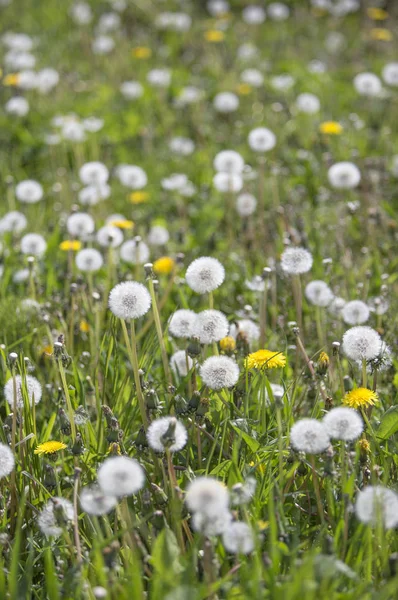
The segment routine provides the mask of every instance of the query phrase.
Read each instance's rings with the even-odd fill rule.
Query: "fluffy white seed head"
[[[265,21],[266,17],[266,13],[263,7],[259,5],[247,5],[242,11],[242,16],[243,20],[246,24],[253,25],[257,25],[261,24]]]
[[[70,235],[75,238],[84,239],[92,233],[93,233],[95,228],[95,224],[93,218],[86,213],[78,212],[69,216],[67,220],[67,230]]]
[[[197,337],[201,344],[209,344],[220,341],[224,337],[228,336],[229,324],[227,318],[221,311],[210,309],[201,312],[197,315],[193,324],[192,332],[193,336]]]
[[[117,174],[122,185],[129,188],[134,190],[141,189],[146,186],[148,180],[145,171],[141,167],[133,165],[123,165],[119,167]]]
[[[298,421],[291,427],[290,437],[291,445],[295,450],[304,452],[310,454],[318,454],[325,451],[330,446],[330,440],[327,429],[323,423],[315,419],[307,418]]]
[[[172,356],[170,360],[170,366],[173,372],[177,375],[181,377],[185,377],[192,368],[193,364],[192,358],[186,354],[185,350],[180,350],[175,352]]]
[[[365,323],[369,318],[370,314],[370,310],[368,306],[363,301],[359,300],[355,300],[346,303],[343,308],[341,312],[344,321],[349,325],[359,325]]]
[[[167,228],[160,225],[156,225],[151,227],[147,239],[149,244],[156,246],[161,246],[166,245],[169,240],[170,236],[169,232],[168,232]]]
[[[129,496],[137,493],[144,486],[145,478],[145,474],[143,469],[139,463],[134,459],[124,456],[113,456],[106,459],[99,468],[97,473],[98,483],[103,493],[107,495],[119,497],[124,496]]]
[[[21,240],[21,250],[23,254],[36,256],[37,257],[41,257],[45,253],[47,248],[47,244],[43,236],[39,234],[30,233],[23,236]]]
[[[98,185],[103,184],[107,182],[109,177],[109,172],[107,167],[102,163],[98,161],[94,161],[83,164],[79,171],[79,176],[83,184],[88,185]]]
[[[224,531],[222,537],[224,547],[228,552],[236,554],[249,554],[254,548],[254,538],[252,530],[246,523],[237,521],[230,524]]]
[[[125,98],[129,100],[137,99],[143,95],[144,89],[141,83],[136,81],[127,81],[122,83],[120,87],[120,91]]]
[[[297,109],[301,112],[308,114],[313,114],[317,113],[320,109],[320,102],[318,97],[311,93],[302,93],[297,97],[296,102]]]
[[[95,185],[89,185],[81,189],[78,194],[79,203],[85,206],[95,206],[102,200],[109,198],[111,191],[110,187],[106,184],[99,184]]]
[[[228,490],[222,483],[211,477],[203,477],[195,478],[188,486],[185,500],[189,511],[195,513],[201,513],[210,518],[221,515],[228,510],[229,502],[229,494]]]
[[[342,440],[349,442],[358,438],[362,433],[364,426],[361,416],[353,409],[346,407],[337,407],[330,410],[323,419],[323,422],[329,434],[330,438]]]
[[[123,243],[120,248],[120,256],[122,260],[128,263],[133,264],[144,264],[148,262],[150,257],[150,252],[148,247],[146,243],[140,240],[138,241],[134,240],[130,240]]]
[[[219,287],[223,283],[225,276],[225,270],[222,264],[217,259],[210,257],[200,257],[192,262],[189,266],[186,272],[186,282],[191,289],[197,293],[204,294],[212,291]]]
[[[255,322],[250,319],[242,319],[234,323],[230,327],[229,335],[236,339],[237,339],[238,335],[243,334],[246,338],[250,345],[258,341],[260,336],[260,328]]]
[[[336,189],[352,189],[358,186],[361,179],[361,174],[357,166],[353,163],[346,161],[336,163],[329,168],[328,173],[328,179],[331,186]]]
[[[382,72],[382,77],[385,83],[390,86],[394,87],[398,86],[398,62],[392,62],[394,63],[389,63],[384,66]]]
[[[234,386],[237,382],[239,378],[239,367],[233,359],[225,356],[212,356],[205,360],[200,369],[200,376],[204,384],[209,388],[215,390],[219,390],[223,388],[229,388]]]
[[[197,316],[195,312],[191,310],[187,309],[178,309],[170,318],[168,330],[171,335],[176,338],[190,338],[193,334],[193,325]]]
[[[148,427],[147,436],[148,443],[151,448],[157,452],[164,452],[167,448],[172,452],[179,451],[186,445],[187,439],[187,431],[184,425],[174,417],[162,417],[154,420]]]
[[[248,143],[251,149],[257,152],[266,152],[270,150],[275,147],[276,143],[276,137],[274,133],[270,130],[264,127],[254,128],[249,134],[248,137]]]
[[[239,106],[239,99],[237,95],[231,92],[221,92],[214,97],[213,104],[216,111],[222,113],[229,113],[233,112],[237,110]]]
[[[67,499],[59,497],[54,497],[49,500],[40,513],[38,517],[38,526],[44,536],[49,537],[56,537],[62,534],[63,528],[72,522],[74,517],[74,512],[72,503]]]
[[[218,172],[213,178],[213,182],[214,186],[219,192],[224,193],[237,193],[242,190],[243,184],[243,180],[241,174],[236,173],[232,173]]]
[[[395,528],[398,524],[398,494],[387,488],[379,485],[377,486],[368,486],[359,492],[355,505],[355,512],[358,519],[363,523],[375,526],[380,520],[386,529]]]
[[[23,399],[23,388],[28,396],[30,404],[33,405],[33,401],[36,405],[40,402],[42,395],[42,387],[39,381],[35,377],[28,375],[25,377],[25,386],[22,378],[19,374],[15,376],[16,395],[16,402],[17,408],[22,408],[24,404]],[[4,395],[12,410],[14,406],[14,384],[12,376],[4,386]]]
[[[80,504],[83,511],[90,515],[99,516],[107,514],[116,506],[117,502],[116,496],[107,495],[106,496],[98,485],[94,484],[89,486],[83,487],[80,493]]]
[[[341,297],[334,297],[331,302],[328,306],[328,310],[332,315],[339,316],[346,303],[345,299]]]
[[[312,268],[313,260],[312,254],[307,250],[298,246],[293,248],[288,248],[282,253],[281,258],[281,267],[284,272],[290,275],[297,275],[302,274],[308,272]]]
[[[14,470],[15,464],[15,460],[14,455],[12,451],[8,445],[0,443],[0,479],[7,476]]]
[[[225,511],[218,514],[209,516],[204,512],[197,512],[192,515],[192,526],[194,530],[208,537],[219,535],[223,533],[231,524],[232,520],[232,516],[230,512],[225,510]]]
[[[345,355],[351,360],[360,361],[364,360],[369,361],[377,357],[381,351],[382,341],[379,334],[373,328],[366,326],[356,326],[347,330],[343,336],[342,343],[342,348]]]
[[[115,248],[119,246],[123,241],[123,235],[122,231],[118,228],[114,226],[110,225],[105,225],[97,231],[96,235],[96,239],[99,245],[103,247],[110,247]]]
[[[305,288],[305,296],[313,305],[321,307],[325,307],[329,305],[333,299],[333,292],[325,282],[320,280],[314,280],[308,284]]]
[[[18,183],[15,189],[15,193],[16,197],[20,202],[28,204],[33,204],[38,202],[42,199],[43,195],[43,188],[37,181],[33,180],[25,180],[19,183]]]
[[[103,265],[103,258],[100,252],[93,248],[87,248],[79,251],[76,255],[75,261],[78,269],[83,272],[95,272],[99,270]]]
[[[147,289],[143,284],[137,282],[127,281],[116,285],[111,291],[109,295],[109,308],[114,315],[121,319],[136,319],[141,317],[147,313],[151,305],[151,297]]]
[[[5,231],[9,232],[10,231],[18,233],[22,231],[26,228],[27,224],[27,220],[25,216],[18,211],[10,211],[1,219],[0,224],[0,231],[1,233]]]
[[[213,163],[214,167],[217,172],[222,172],[231,174],[236,173],[241,173],[244,168],[244,161],[241,155],[235,151],[231,150],[225,150],[220,152],[216,155]]]
[[[257,205],[257,199],[252,194],[248,193],[242,193],[237,197],[236,204],[236,209],[238,213],[241,217],[247,217],[251,215],[255,212]]]
[[[366,72],[365,73],[361,73],[355,76],[353,81],[355,89],[360,95],[374,97],[379,96],[382,90],[382,85],[380,80],[378,76],[372,73]]]

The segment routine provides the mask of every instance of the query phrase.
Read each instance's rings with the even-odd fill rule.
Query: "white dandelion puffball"
[[[129,496],[137,493],[144,486],[145,480],[145,474],[143,469],[140,464],[136,460],[126,456],[113,456],[106,459],[99,468],[97,474],[98,483],[102,491],[106,495],[120,497],[125,496]]]
[[[141,83],[137,81],[126,81],[121,84],[120,89],[121,94],[128,100],[133,100],[141,97],[144,93],[144,89]]]
[[[88,486],[82,488],[80,494],[80,504],[83,511],[90,515],[99,516],[107,514],[117,505],[117,498],[114,496],[104,494],[100,487],[95,484]]]
[[[282,253],[281,258],[281,267],[283,271],[287,274],[292,275],[299,275],[308,272],[312,268],[313,260],[312,254],[307,250],[298,246],[293,248],[288,248]]]
[[[361,73],[355,76],[353,81],[355,89],[360,95],[374,97],[379,96],[382,90],[382,85],[379,77],[372,73],[365,72],[367,73]]]
[[[122,165],[118,170],[117,174],[122,185],[131,189],[137,190],[142,188],[146,186],[148,180],[145,171],[141,167],[134,165]]]
[[[151,297],[146,287],[140,283],[132,281],[128,281],[117,284],[111,291],[109,295],[109,308],[114,315],[121,319],[136,319],[141,317],[147,313],[151,306]]]
[[[192,517],[192,527],[195,531],[199,532],[208,537],[219,535],[223,533],[230,525],[232,521],[232,515],[228,510],[216,515],[208,515],[203,512],[195,512]]]
[[[244,168],[244,161],[242,157],[239,153],[232,150],[225,150],[218,153],[215,157],[213,163],[214,168],[217,172],[230,173],[230,174],[237,173],[241,173]]]
[[[9,446],[0,442],[0,478],[6,477],[14,470],[15,466],[15,460],[14,455]]]
[[[230,326],[229,335],[233,337],[236,340],[239,334],[243,334],[249,343],[250,344],[256,343],[259,339],[260,335],[260,328],[255,322],[250,319],[242,319],[233,324]]]
[[[254,538],[252,530],[246,523],[237,521],[230,524],[224,531],[222,537],[223,545],[228,552],[236,554],[248,554],[254,550]]]
[[[207,9],[211,16],[215,17],[218,16],[224,15],[228,13],[230,8],[229,2],[226,0],[209,0],[207,3]]]
[[[361,490],[356,498],[355,509],[356,517],[363,523],[375,526],[378,521],[379,516],[385,528],[390,529],[395,528],[398,524],[398,495],[391,490],[383,486],[380,485],[376,486],[368,486]]]
[[[330,439],[328,433],[328,431],[323,423],[315,419],[309,418],[305,418],[296,422],[292,427],[290,433],[290,441],[293,448],[297,451],[301,451],[310,454],[318,454],[323,452],[330,446]]]
[[[39,381],[34,376],[27,375],[24,384],[21,375],[15,375],[16,393],[16,402],[17,408],[22,408],[24,404],[23,397],[23,387],[26,392],[31,405],[40,403],[42,395],[42,387]],[[14,402],[14,384],[12,376],[4,386],[4,394],[7,401],[11,408],[13,410]]]
[[[171,191],[176,191],[181,192],[182,189],[187,185],[188,181],[187,175],[179,173],[175,173],[161,180],[161,185],[164,190]]]
[[[50,68],[46,68],[41,70],[37,73],[37,77],[36,81],[37,87],[40,93],[45,94],[49,93],[54,87],[56,87],[59,82],[60,77],[58,72],[54,69]]]
[[[237,52],[237,56],[240,60],[245,61],[251,60],[252,59],[258,56],[259,52],[257,47],[251,43],[243,43],[238,47]]]
[[[272,393],[273,399],[276,401],[280,401],[285,396],[286,392],[283,386],[279,384],[271,383],[270,382],[270,386]],[[265,391],[265,395],[268,400],[270,399],[268,394],[268,390],[266,387]]]
[[[243,180],[241,175],[236,173],[232,173],[218,172],[213,178],[213,183],[215,188],[219,191],[223,193],[237,193],[242,190],[243,184]]]
[[[244,70],[241,74],[241,81],[251,86],[258,88],[262,86],[264,82],[264,77],[262,73],[257,69],[249,68]]]
[[[217,112],[228,114],[234,112],[238,109],[239,105],[239,99],[237,95],[231,92],[220,92],[215,96],[213,101],[213,105]]]
[[[148,444],[155,452],[163,452],[168,449],[169,451],[174,452],[181,450],[186,444],[188,436],[187,431],[184,425],[174,417],[162,417],[152,421],[148,428],[147,435]]]
[[[109,177],[109,172],[107,167],[102,163],[97,161],[93,161],[84,164],[79,171],[79,176],[83,184],[88,185],[98,185],[103,184],[107,182]]]
[[[43,256],[47,248],[47,244],[43,236],[39,234],[30,233],[23,236],[21,240],[21,252],[24,254],[39,257]]]
[[[313,114],[317,113],[320,109],[320,103],[319,98],[315,95],[311,93],[300,93],[296,100],[296,106],[299,111],[308,114]]]
[[[104,35],[99,35],[93,40],[92,45],[92,49],[94,54],[101,55],[105,55],[110,53],[114,49],[115,45],[115,41],[110,36]]]
[[[329,168],[328,173],[328,179],[331,186],[336,189],[352,189],[358,186],[361,179],[361,173],[357,166],[350,162],[345,161],[336,163]]]
[[[170,361],[170,366],[173,372],[177,375],[181,377],[185,377],[192,368],[193,366],[193,361],[189,355],[183,350],[178,350],[171,356]]]
[[[326,307],[330,304],[334,297],[333,293],[329,287],[324,281],[318,280],[314,280],[308,284],[305,288],[305,295],[308,301],[312,304],[316,306],[322,307]]]
[[[93,218],[89,214],[81,212],[76,212],[68,217],[66,225],[68,233],[75,238],[79,238],[84,239],[88,236],[93,233],[95,228],[95,224]]]
[[[206,359],[200,368],[200,376],[204,384],[209,388],[213,390],[220,390],[224,388],[231,388],[236,384],[239,378],[239,367],[233,359],[226,356],[213,356]]]
[[[275,147],[276,143],[276,137],[274,133],[270,130],[264,127],[254,128],[249,134],[248,137],[248,143],[251,149],[257,152],[266,152],[270,150]]]
[[[257,205],[257,200],[252,194],[248,193],[242,193],[237,197],[236,204],[236,209],[239,215],[244,218],[250,216],[255,212]]]
[[[211,477],[202,476],[195,479],[188,485],[185,500],[187,506],[190,512],[195,513],[199,512],[210,517],[216,517],[228,511],[229,501],[229,493],[227,488],[219,481]]]
[[[220,341],[220,340],[228,335],[229,325],[228,321],[225,315],[220,311],[212,309],[201,311],[197,316],[193,324],[192,333],[193,336],[198,338],[201,344],[209,344]]]
[[[102,200],[109,198],[111,191],[110,187],[105,184],[99,184],[97,185],[89,185],[81,189],[78,194],[79,201],[81,205],[88,206],[94,206]]]
[[[6,113],[20,117],[26,116],[29,111],[29,105],[28,101],[24,98],[20,96],[14,96],[7,101],[4,107]]]
[[[166,68],[155,68],[148,72],[146,79],[148,83],[154,87],[165,88],[169,86],[171,82],[171,71]]]
[[[351,360],[360,361],[364,360],[369,361],[377,357],[380,353],[382,346],[382,341],[379,334],[373,328],[366,326],[356,326],[347,330],[343,336],[342,343],[342,348],[345,355]]]
[[[122,260],[128,263],[133,264],[144,264],[149,261],[150,253],[149,248],[146,243],[140,240],[133,240],[135,239],[124,242],[120,248],[120,256]]]
[[[70,8],[69,13],[71,17],[77,24],[82,25],[86,25],[90,23],[93,17],[90,5],[88,3],[81,1],[83,2],[75,2]]]
[[[364,427],[363,421],[359,413],[351,408],[345,407],[337,407],[330,410],[323,418],[323,422],[327,429],[330,438],[342,440],[348,442],[355,440],[361,435]]]
[[[27,220],[24,214],[18,211],[10,211],[1,219],[0,224],[0,231],[2,232],[6,231],[10,231],[18,233],[22,231],[26,228],[27,224]]]
[[[394,63],[389,63],[385,65],[382,71],[382,77],[385,83],[390,86],[394,87],[398,86],[398,62],[392,62]]]
[[[83,125],[79,122],[72,119],[65,122],[62,126],[61,134],[64,140],[67,140],[74,143],[79,143],[85,141],[86,137]]]
[[[265,11],[263,7],[258,5],[249,5],[244,8],[242,12],[242,16],[243,20],[246,24],[253,25],[261,24],[265,21],[266,17]]]
[[[192,336],[193,326],[196,318],[196,314],[194,311],[187,309],[178,309],[170,318],[168,330],[171,335],[176,338],[189,338]]]
[[[155,225],[151,227],[151,228],[148,234],[147,240],[150,245],[159,246],[166,245],[170,238],[170,234],[166,228],[160,225]]]
[[[279,91],[285,91],[289,89],[294,85],[295,81],[293,77],[291,75],[287,74],[283,74],[281,75],[277,75],[271,78],[271,86],[275,89]]]
[[[245,286],[250,290],[256,292],[263,292],[265,289],[265,281],[262,276],[256,275],[250,280],[246,280],[245,282]]]
[[[346,303],[343,308],[341,312],[342,317],[345,323],[349,325],[360,325],[366,322],[369,318],[370,314],[370,310],[366,303],[360,300],[355,300]]]
[[[20,202],[28,204],[33,204],[38,202],[42,199],[43,195],[43,188],[37,181],[33,180],[24,180],[16,185],[15,192],[16,197]]]
[[[52,497],[43,508],[38,517],[38,526],[43,535],[47,537],[56,537],[62,534],[63,529],[62,526],[73,521],[74,517],[74,511],[72,503],[68,500],[60,497]]]
[[[75,259],[76,265],[79,270],[83,272],[95,272],[101,269],[103,265],[103,258],[101,254],[98,250],[91,248],[87,248],[79,251],[76,255]]]
[[[183,156],[189,156],[194,152],[195,148],[195,143],[189,138],[178,136],[170,139],[169,146],[170,150],[176,154]]]
[[[112,12],[102,14],[98,22],[98,29],[101,33],[105,33],[119,29],[121,24],[121,19],[119,14]]]
[[[267,9],[267,13],[270,19],[274,21],[282,21],[288,19],[290,12],[289,7],[285,4],[278,2],[273,2],[268,5]]]
[[[331,302],[328,306],[328,310],[332,315],[337,316],[341,315],[341,312],[344,307],[346,303],[345,299],[341,297],[334,297]]]
[[[110,225],[105,225],[97,231],[96,236],[96,240],[101,247],[110,247],[115,248],[119,246],[123,241],[123,235],[122,231],[118,228],[114,226]]]
[[[186,273],[186,281],[189,287],[195,292],[199,294],[203,294],[214,291],[216,289],[224,282],[225,276],[225,270],[222,264],[217,259],[210,257],[201,257],[194,260],[188,267]]]

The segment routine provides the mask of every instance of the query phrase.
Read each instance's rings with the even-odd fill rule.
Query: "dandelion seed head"
[[[99,270],[103,265],[103,258],[100,252],[93,248],[87,248],[79,251],[76,255],[75,261],[77,267],[80,271],[87,272],[95,272]]]
[[[342,309],[341,314],[343,318],[344,322],[350,325],[360,325],[368,320],[370,315],[370,310],[368,306],[363,301],[359,300],[355,300],[346,303]]]
[[[219,535],[223,533],[230,525],[232,521],[232,515],[228,510],[219,514],[210,516],[203,512],[195,512],[192,517],[192,526],[194,530],[208,537]]]
[[[360,95],[374,97],[379,96],[382,90],[382,85],[380,80],[378,76],[372,73],[366,72],[365,73],[361,73],[355,76],[353,81],[355,89]]]
[[[130,189],[138,190],[144,188],[146,185],[148,180],[145,171],[141,167],[133,165],[121,165],[118,169],[117,173],[121,184]]]
[[[252,25],[256,25],[260,24],[264,22],[266,18],[266,13],[263,7],[258,5],[247,5],[242,11],[242,15],[243,21],[247,24]]]
[[[79,171],[79,176],[83,184],[88,185],[95,185],[93,186],[104,184],[108,181],[109,175],[109,171],[107,167],[102,163],[98,161],[94,161],[83,164]]]
[[[327,429],[323,423],[315,419],[309,418],[305,418],[296,422],[292,427],[290,433],[290,439],[292,447],[297,451],[301,451],[310,454],[318,454],[323,452],[330,446],[330,440]]]
[[[81,489],[80,496],[80,505],[83,511],[90,515],[99,516],[107,514],[116,506],[117,502],[116,496],[107,495],[106,496],[98,485],[94,484],[95,485],[86,486]]]
[[[47,243],[43,236],[39,234],[31,233],[23,236],[21,240],[21,251],[23,254],[30,255],[37,257],[41,257],[45,254],[47,247]]]
[[[192,328],[192,334],[199,339],[201,344],[209,344],[220,341],[220,340],[228,335],[229,325],[227,318],[221,311],[211,309],[203,311],[197,314]]]
[[[258,325],[254,321],[250,319],[242,319],[231,325],[230,328],[229,335],[236,339],[240,333],[244,334],[250,345],[258,341],[260,337],[260,329]]]
[[[13,232],[18,233],[22,231],[26,228],[27,224],[27,220],[25,216],[21,213],[17,211],[10,211],[1,219],[0,224],[0,232],[10,231]]]
[[[10,447],[6,444],[0,443],[0,478],[6,477],[14,470],[15,466],[15,458],[13,453]]]
[[[239,106],[239,99],[237,95],[231,92],[219,92],[214,98],[213,103],[214,107],[218,112],[223,113],[229,113],[233,112],[237,110]]]
[[[398,86],[398,62],[392,62],[394,63],[389,63],[384,66],[382,72],[382,77],[385,83],[390,86],[394,87]]]
[[[186,494],[185,501],[190,512],[195,513],[201,513],[209,518],[220,516],[228,510],[229,502],[229,493],[227,488],[217,480],[211,477],[200,476],[193,480],[188,486]]]
[[[247,217],[251,215],[255,212],[257,205],[257,199],[252,194],[248,193],[241,193],[237,198],[236,203],[236,207],[238,214],[242,217]]]
[[[281,258],[281,267],[284,272],[290,275],[297,275],[302,274],[308,272],[312,268],[313,260],[312,254],[307,250],[298,246],[293,248],[288,248],[282,253]]]
[[[242,190],[243,185],[243,181],[241,175],[237,173],[232,173],[218,172],[213,178],[213,182],[214,186],[219,192],[224,193],[230,192],[233,193],[237,193]]]
[[[140,283],[132,281],[128,281],[116,285],[111,291],[109,295],[109,308],[114,315],[121,319],[136,319],[141,317],[147,313],[151,306],[151,297],[146,287]]]
[[[120,250],[120,256],[122,260],[128,263],[133,264],[144,264],[148,262],[150,257],[150,252],[149,248],[146,243],[141,240],[138,241],[134,240],[128,240],[121,245]]]
[[[144,89],[141,83],[137,81],[126,81],[121,84],[120,89],[121,94],[128,100],[133,100],[141,97],[144,93]]]
[[[345,355],[350,359],[356,361],[360,361],[364,360],[369,361],[375,358],[379,355],[382,345],[382,341],[379,334],[373,328],[366,326],[356,326],[347,330],[343,336],[342,343],[342,348]]]
[[[170,366],[175,374],[181,377],[185,377],[192,368],[193,364],[192,358],[186,354],[185,350],[179,350],[173,354],[170,360]]]
[[[296,105],[299,111],[308,114],[314,114],[320,111],[320,103],[319,98],[315,95],[311,93],[300,93],[296,100]]]
[[[248,137],[248,143],[251,149],[257,152],[266,152],[274,148],[276,144],[276,137],[274,133],[270,130],[264,127],[254,128],[249,134]]]
[[[254,538],[252,530],[249,525],[243,522],[236,521],[230,524],[224,531],[222,537],[223,545],[228,552],[236,554],[248,554],[254,550]]]
[[[163,452],[167,449],[173,452],[179,451],[186,445],[187,439],[187,431],[184,425],[174,417],[162,417],[154,420],[148,427],[147,436],[148,443],[151,448],[157,452]]]
[[[305,296],[313,305],[321,307],[326,307],[330,304],[334,297],[333,292],[325,282],[320,280],[314,280],[307,284],[305,288]]]
[[[193,334],[193,326],[197,316],[195,312],[191,310],[187,309],[179,309],[174,312],[170,319],[169,324],[168,330],[171,335],[176,338],[190,338]]]
[[[119,246],[123,241],[123,234],[121,230],[117,227],[110,225],[105,225],[97,231],[96,235],[96,239],[99,245],[103,247],[110,247],[115,248]]]
[[[355,513],[358,519],[363,523],[375,526],[380,517],[385,528],[390,529],[395,528],[398,524],[398,495],[391,490],[383,486],[368,486],[359,492],[356,499],[355,508]]]
[[[129,496],[137,493],[144,486],[145,478],[145,474],[143,469],[139,463],[134,459],[124,456],[113,456],[106,459],[100,466],[97,473],[98,484],[104,494],[115,497]]]
[[[84,239],[92,233],[94,232],[95,226],[94,221],[92,217],[86,213],[80,212],[76,212],[68,217],[66,225],[68,233],[74,238]]]
[[[358,438],[362,433],[364,426],[363,421],[359,414],[353,409],[345,407],[337,407],[332,409],[324,416],[323,421],[329,435],[333,439],[338,439],[350,442]]]
[[[18,183],[15,189],[15,193],[16,197],[20,202],[28,204],[33,204],[38,202],[42,199],[43,195],[43,188],[37,181],[33,180],[25,180],[19,183]]]
[[[40,402],[42,395],[42,387],[39,381],[34,376],[27,375],[25,381],[26,385],[26,389],[30,404],[37,404]],[[22,389],[23,387],[23,378],[19,375],[15,375],[16,391],[16,402],[17,408],[21,408],[24,406]],[[11,377],[4,386],[4,394],[7,401],[11,408],[13,410],[14,402],[14,389],[13,378]]]
[[[215,156],[213,164],[216,171],[230,174],[237,173],[241,173],[244,168],[244,161],[241,155],[235,151],[231,150],[225,150],[220,152]]]
[[[189,287],[198,294],[204,294],[215,290],[223,283],[225,276],[225,270],[222,264],[217,259],[210,257],[201,257],[194,260],[188,267],[186,274],[186,281]]]
[[[159,246],[166,245],[170,238],[169,232],[166,227],[160,225],[152,226],[149,232],[147,240],[150,245]]]
[[[225,356],[213,356],[206,359],[200,368],[200,376],[204,384],[209,388],[215,390],[219,390],[223,388],[229,388],[234,386],[237,382],[239,378],[239,367],[233,359]]]
[[[49,537],[57,537],[62,534],[62,524],[66,525],[72,522],[74,517],[74,512],[72,503],[67,499],[59,497],[54,497],[49,500],[40,513],[38,517],[38,526],[44,536]]]
[[[328,179],[331,186],[336,189],[353,189],[359,185],[361,178],[361,174],[358,168],[354,163],[345,161],[336,163],[329,168],[328,173]]]

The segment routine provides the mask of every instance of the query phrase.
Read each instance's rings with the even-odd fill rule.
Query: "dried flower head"
[[[188,509],[194,513],[201,513],[210,517],[216,517],[228,510],[229,502],[229,496],[228,489],[222,483],[211,477],[198,477],[188,485],[185,499]]]

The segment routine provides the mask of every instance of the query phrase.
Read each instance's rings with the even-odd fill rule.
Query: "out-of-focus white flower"
[[[365,73],[361,73],[355,76],[353,81],[356,91],[361,95],[373,97],[379,96],[382,90],[382,85],[380,79],[375,74],[366,72]]]
[[[315,95],[311,93],[300,93],[296,100],[296,105],[299,111],[305,113],[309,114],[313,114],[317,113],[320,109],[320,103],[319,98]]]
[[[361,174],[357,166],[350,162],[345,161],[336,163],[329,168],[328,173],[328,179],[331,186],[337,189],[352,189],[358,186],[361,179]]]
[[[231,92],[219,92],[214,98],[213,103],[214,107],[218,112],[223,113],[230,113],[234,112],[238,109],[239,105],[239,99],[237,95]]]

